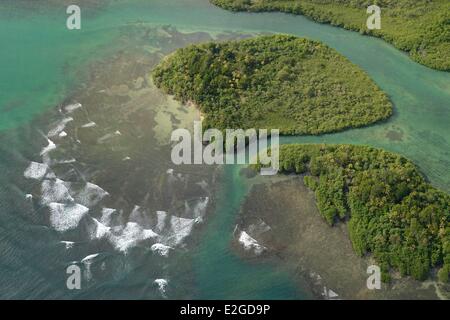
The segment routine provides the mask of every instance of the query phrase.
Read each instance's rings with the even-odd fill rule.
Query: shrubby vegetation
[[[411,275],[416,279],[423,280],[427,278],[432,267],[440,268],[438,274],[440,281],[447,282],[450,270],[450,195],[436,189],[426,182],[416,167],[408,160],[398,155],[378,149],[362,146],[340,145],[282,145],[280,149],[280,163],[281,171],[286,173],[309,174],[304,177],[305,184],[315,192],[318,207],[321,213],[330,225],[343,221],[348,221],[349,234],[355,250],[360,256],[370,252],[382,268],[384,281],[388,281],[390,269],[398,270],[402,275]]]
[[[409,53],[412,59],[429,67],[450,72],[450,1],[446,0],[377,0],[373,1],[365,0],[209,0],[213,3],[226,9],[234,10],[259,11],[279,11],[305,15],[318,22],[327,23],[383,38],[398,48]],[[382,30],[368,30],[366,26],[367,17],[366,8],[374,3],[382,8]]]
[[[233,128],[280,129],[281,134],[318,134],[337,131],[352,127],[360,127],[389,117],[392,112],[392,106],[388,98],[364,72],[334,50],[318,42],[286,35],[275,35],[230,42],[193,45],[179,50],[164,60],[152,73],[156,85],[182,101],[191,101],[196,103],[205,116],[204,128],[211,127],[222,129]]]

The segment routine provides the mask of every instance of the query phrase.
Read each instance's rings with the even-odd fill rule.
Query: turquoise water
[[[0,53],[1,66],[0,101],[2,116],[0,120],[0,130],[11,128],[25,123],[44,111],[61,102],[72,86],[76,85],[75,81],[76,75],[82,76],[81,65],[84,65],[98,53],[109,51],[115,45],[112,41],[114,34],[117,30],[110,30],[103,32],[87,25],[78,32],[69,32],[65,27],[66,16],[59,11],[50,10],[48,13],[35,15],[29,12],[16,9],[13,13],[0,9],[0,38],[2,42],[2,49]]]
[[[231,13],[210,5],[207,0],[161,1],[145,1],[129,0],[115,3],[105,9],[86,13],[81,31],[68,31],[65,27],[65,16],[63,7],[38,15],[26,14],[19,18],[8,18],[8,12],[0,12],[1,20],[0,37],[9,49],[0,51],[0,58],[2,62],[0,105],[3,115],[0,121],[0,128],[9,128],[24,122],[60,101],[73,83],[74,77],[82,64],[105,51],[106,44],[114,45],[110,41],[127,23],[140,22],[155,24],[170,24],[182,29],[206,31],[232,30],[243,31],[262,31],[288,33],[319,40],[336,49],[364,69],[391,98],[396,108],[396,115],[386,123],[368,129],[354,130],[341,134],[317,138],[287,139],[291,141],[340,141],[370,144],[401,153],[418,163],[434,184],[446,190],[450,189],[449,157],[450,77],[448,73],[431,70],[411,61],[407,56],[381,40],[364,36],[329,26],[315,23],[303,17],[276,13],[249,14],[245,13]],[[393,142],[386,137],[386,130],[393,128],[403,133],[403,141]]]
[[[236,213],[239,212],[240,206],[248,190],[248,186],[243,183],[238,166],[227,166],[224,173],[225,178],[221,181],[223,186],[218,196],[216,213],[214,218],[208,223],[203,242],[194,251],[194,267],[198,275],[198,295],[194,298],[203,299],[295,299],[308,297],[305,292],[296,289],[289,279],[287,270],[277,269],[275,265],[265,264],[253,264],[245,263],[229,250],[235,224]]]
[[[118,47],[115,39],[128,24],[141,23],[156,25],[172,25],[181,30],[217,32],[224,31],[288,33],[319,40],[334,48],[365,70],[390,97],[395,105],[395,115],[387,121],[370,127],[317,137],[286,137],[281,140],[286,143],[312,142],[368,144],[403,154],[417,164],[435,186],[450,191],[450,74],[429,69],[412,61],[405,55],[383,41],[325,25],[315,23],[303,17],[276,13],[231,13],[210,5],[207,0],[128,0],[113,3],[107,7],[93,11],[82,8],[82,31],[68,31],[65,27],[65,7],[58,7],[37,13],[30,12],[17,8],[0,11],[0,38],[5,49],[0,50],[0,112],[0,128],[3,137],[1,149],[25,152],[27,144],[18,138],[15,145],[12,135],[26,127],[37,116],[54,107],[64,99],[85,75],[87,64]],[[268,264],[254,265],[241,261],[228,250],[237,211],[246,191],[245,183],[237,174],[239,167],[226,167],[225,173],[215,212],[208,222],[201,243],[192,253],[194,279],[193,298],[301,298],[305,295],[289,281],[289,274]],[[0,285],[10,290],[8,297],[65,297],[66,293],[49,280],[51,269],[46,265],[56,254],[46,244],[47,231],[37,226],[27,225],[13,214],[19,209],[8,201],[1,206],[1,220],[3,229],[2,248],[13,256],[24,257],[18,265],[8,264],[7,260],[2,261],[1,268],[4,277]],[[10,286],[11,281],[19,276],[19,271],[13,271],[19,267],[27,270],[23,282],[36,279],[34,287]],[[22,172],[0,173],[2,199],[9,196],[10,189],[4,186],[14,180],[14,175]],[[110,290],[107,297],[121,297],[119,285],[103,290]],[[1,168],[14,168],[8,157],[2,156]],[[37,248],[48,253],[44,259],[31,254]],[[27,246],[18,249],[16,237],[22,239]],[[96,298],[94,291],[82,297]]]

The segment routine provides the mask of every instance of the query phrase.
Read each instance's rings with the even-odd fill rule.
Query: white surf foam
[[[130,212],[129,220],[130,222],[134,222],[140,225],[147,226],[147,222],[149,219],[147,210],[137,205],[135,205],[131,213]]]
[[[338,299],[339,295],[337,293],[330,289],[327,289],[327,287],[324,287],[323,290],[322,295],[325,299],[330,300],[334,300]]]
[[[101,144],[104,143],[109,140],[117,136],[121,135],[120,131],[115,131],[117,132],[107,134],[101,137],[97,140],[97,143]]]
[[[88,181],[82,190],[75,194],[72,194],[76,201],[81,204],[85,206],[90,207],[97,205],[102,199],[108,195],[110,194],[97,185],[89,182]]]
[[[66,117],[59,122],[56,127],[50,130],[47,135],[49,137],[54,137],[58,135],[60,135],[60,133],[62,133],[68,123],[74,120],[72,117]]]
[[[67,113],[71,113],[76,110],[82,107],[83,106],[79,103],[73,103],[75,104],[71,104],[64,107],[66,108],[64,108]]]
[[[157,240],[160,236],[150,229],[144,229],[136,223],[132,222],[128,222],[124,228],[120,230],[115,230],[116,232],[110,236],[110,240],[116,249],[122,252],[127,252],[130,248],[134,247],[144,240],[152,239]]]
[[[77,160],[73,158],[71,159],[63,160],[53,161],[52,165],[53,164],[69,164],[77,162],[75,161]]]
[[[156,211],[157,219],[156,229],[160,232],[164,229],[165,225],[165,221],[167,216],[167,213],[164,211]]]
[[[157,253],[162,256],[167,257],[169,254],[169,250],[174,248],[160,243],[158,243],[153,245],[152,244],[151,250],[156,253]]]
[[[265,252],[266,248],[258,243],[257,241],[244,231],[241,231],[240,238],[239,236],[239,241],[243,246],[245,250],[253,250],[255,254],[260,255],[264,250]]]
[[[65,246],[65,247],[67,250],[73,248],[73,247],[75,243],[70,241],[61,241],[61,244],[62,242]]]
[[[110,234],[111,228],[106,226],[93,217],[92,219],[94,222],[93,231],[92,229],[91,235],[91,239],[101,239]]]
[[[42,156],[46,154],[55,149],[56,149],[56,144],[55,146],[54,142],[47,138],[48,144],[48,145],[41,150],[40,155]]]
[[[42,194],[41,199],[41,203],[45,205],[54,202],[72,202],[75,200],[71,196],[65,182],[59,179],[55,179],[53,180],[43,180],[41,188]]]
[[[335,292],[333,290],[329,289],[328,292],[328,296],[330,299],[334,299],[338,297],[339,295]]]
[[[158,285],[158,287],[159,291],[164,298],[167,298],[166,293],[166,289],[168,284],[168,280],[164,279],[156,279],[155,278],[154,283]]]
[[[67,205],[59,203],[49,203],[50,215],[50,224],[56,231],[63,232],[74,229],[76,228],[83,217],[87,214],[89,210],[88,208],[78,204]]]
[[[86,269],[85,272],[86,279],[89,281],[92,279],[91,265],[92,265],[94,259],[100,255],[97,252],[96,254],[92,254],[87,256],[81,260],[81,264],[82,262],[84,264]]]
[[[33,162],[32,161],[24,172],[24,177],[31,179],[40,180],[44,178],[55,178],[55,176],[53,172],[52,173],[48,165],[41,163]]]
[[[173,234],[168,241],[170,245],[174,246],[178,245],[188,236],[189,236],[192,230],[195,220],[193,219],[189,219],[173,216],[172,215],[170,222],[171,226],[171,230]]]
[[[91,121],[90,122],[85,124],[80,127],[85,128],[91,128],[96,126],[97,124],[95,122]]]
[[[92,260],[99,256],[99,253],[95,253],[97,254],[92,254],[87,256],[81,260],[81,263],[92,262]]]
[[[113,215],[113,214],[117,213],[117,210],[115,209],[107,208],[103,208],[102,211],[102,216],[100,220],[100,221],[103,225],[110,226],[112,221]]]

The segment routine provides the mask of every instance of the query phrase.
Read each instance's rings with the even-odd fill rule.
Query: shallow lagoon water
[[[30,119],[41,111],[52,107],[68,92],[82,64],[114,46],[111,41],[121,28],[130,23],[141,22],[175,26],[179,29],[214,32],[224,30],[277,32],[293,34],[319,40],[334,48],[364,69],[391,98],[395,105],[395,116],[384,124],[358,130],[352,130],[342,134],[311,138],[290,138],[285,141],[314,141],[364,143],[382,147],[408,156],[418,164],[434,184],[446,190],[450,189],[449,157],[450,147],[448,127],[450,116],[450,74],[427,68],[411,61],[406,55],[379,39],[368,37],[326,25],[317,24],[304,17],[277,13],[231,13],[213,6],[206,0],[165,1],[161,0],[146,1],[128,0],[113,3],[103,9],[85,12],[82,30],[77,33],[65,29],[65,15],[61,13],[63,6],[49,10],[47,14],[30,15],[25,13],[20,19],[10,18],[4,11],[0,29],[2,41],[11,49],[1,51],[2,71],[2,94],[0,104],[3,112],[0,128],[6,128]],[[389,131],[400,132],[401,140],[389,140]]]
[[[52,234],[43,226],[30,224],[17,213],[22,207],[10,201],[4,201],[14,189],[14,177],[22,174],[23,168],[16,167],[8,153],[17,154],[25,160],[32,160],[36,151],[29,145],[41,143],[25,141],[19,137],[30,130],[29,123],[39,115],[53,108],[67,97],[86,77],[88,64],[109,54],[120,47],[121,42],[115,41],[124,31],[137,23],[152,25],[172,25],[181,30],[217,33],[223,31],[288,33],[323,41],[363,68],[391,98],[395,106],[395,115],[387,121],[370,127],[317,137],[286,137],[281,140],[286,143],[311,142],[367,144],[400,153],[416,163],[435,186],[450,191],[450,74],[429,69],[411,61],[407,56],[381,40],[313,22],[303,17],[276,13],[231,13],[210,5],[207,0],[156,0],[152,1],[129,0],[112,3],[104,8],[83,11],[82,31],[68,31],[65,27],[65,9],[62,5],[34,14],[16,6],[13,13],[0,11],[0,37],[8,50],[0,50],[1,72],[0,77],[1,149],[7,151],[1,158],[1,191],[2,253],[0,285],[2,297],[18,297],[39,298],[66,297],[67,293],[60,283],[50,280],[55,268],[47,265],[57,259],[58,252],[45,242]],[[185,297],[200,298],[308,298],[307,294],[290,282],[288,272],[270,264],[256,265],[242,261],[230,252],[229,248],[236,215],[247,191],[245,183],[239,175],[239,167],[225,167],[220,190],[216,195],[216,209],[207,223],[197,246],[176,262],[172,262],[172,270],[188,261],[191,277],[187,280],[180,276],[178,289]],[[139,288],[143,285],[139,280],[147,276],[144,258],[133,267],[124,266],[124,276],[111,284],[81,294],[84,298],[108,297],[127,298],[146,297]],[[17,278],[22,278],[23,283],[13,283]],[[45,252],[44,256],[37,256],[34,252]],[[135,289],[127,291],[122,288],[130,286]],[[135,274],[126,268],[136,268]]]

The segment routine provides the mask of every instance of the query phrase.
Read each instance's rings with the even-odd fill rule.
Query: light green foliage
[[[429,67],[440,70],[450,71],[450,1],[446,0],[377,0],[373,1],[365,0],[209,0],[213,3],[226,9],[238,11],[244,10],[249,11],[279,11],[305,15],[318,22],[327,23],[363,33],[380,37],[391,43],[398,48],[409,53],[412,59]],[[382,10],[382,25],[381,30],[368,30],[366,26],[367,14],[366,10],[368,6],[376,3]]]
[[[343,130],[347,128],[364,126],[389,117],[392,113],[392,105],[387,97],[363,71],[334,50],[318,42],[284,35],[258,37],[241,41],[193,45],[179,50],[165,59],[152,73],[156,85],[182,101],[193,101],[206,116],[204,127],[212,127],[222,129],[233,128],[280,129],[281,134],[319,134]]]
[[[410,275],[419,280],[426,279],[432,266],[440,268],[439,277],[441,281],[447,281],[450,268],[450,196],[427,183],[418,170],[410,161],[398,155],[370,147],[345,145],[282,145],[280,149],[281,170],[288,168],[303,168],[299,171],[289,169],[288,172],[310,173],[305,179],[305,184],[315,192],[320,212],[330,224],[347,220],[351,241],[356,252],[361,255],[371,252],[384,271],[383,279],[389,279],[388,271],[392,268],[399,271],[403,275]]]

